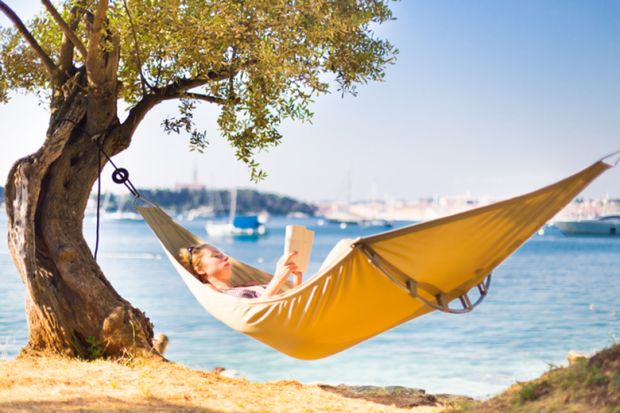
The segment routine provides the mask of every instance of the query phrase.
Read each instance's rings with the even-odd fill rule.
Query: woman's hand
[[[294,256],[299,252],[293,251],[287,255],[280,258],[276,267],[276,275],[278,272],[278,268],[281,267],[280,270],[283,271],[291,270],[287,273],[286,277],[292,273],[294,276],[294,286],[299,286],[302,282],[302,272],[298,271],[298,266],[292,261]]]
[[[276,265],[276,269],[274,274],[274,278],[277,277],[288,277],[292,273],[297,272],[297,265],[293,262],[293,258],[297,253],[297,251],[293,251],[288,254],[281,257],[278,261]]]
[[[297,254],[296,250],[288,254],[283,256],[278,260],[273,278],[267,286],[262,296],[269,296],[277,294],[284,283],[292,273],[296,275],[296,286],[298,280],[301,281],[301,272],[299,272],[297,266],[293,261],[293,257]]]

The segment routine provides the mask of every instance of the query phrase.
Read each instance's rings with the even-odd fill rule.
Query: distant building
[[[179,190],[185,190],[183,189],[190,190],[203,190],[207,187],[203,184],[194,182],[192,183],[175,183],[174,185],[174,189],[178,191]]]
[[[193,175],[192,182],[190,183],[175,183],[174,185],[174,189],[178,191],[181,190],[202,190],[207,189],[205,185],[198,182],[198,174],[197,169],[195,166],[193,170]]]

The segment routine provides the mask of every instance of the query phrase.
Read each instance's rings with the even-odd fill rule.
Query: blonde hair
[[[200,274],[198,274],[197,269],[200,268],[202,258],[204,254],[208,251],[212,251],[216,248],[206,243],[205,244],[195,245],[180,249],[177,255],[179,262],[191,273],[200,280],[204,282],[202,279]]]

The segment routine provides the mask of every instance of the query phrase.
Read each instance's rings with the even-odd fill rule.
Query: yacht
[[[620,235],[620,214],[614,214],[612,215],[605,215],[589,220],[563,221],[555,222],[553,225],[566,235]]]

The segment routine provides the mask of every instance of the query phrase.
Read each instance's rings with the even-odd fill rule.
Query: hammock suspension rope
[[[101,185],[101,154],[103,154],[113,167],[112,179],[115,183],[125,185],[135,199],[141,198],[141,196],[133,184],[129,179],[129,173],[127,169],[117,167],[109,155],[104,151],[102,142],[101,142],[105,135],[100,133],[90,134],[80,125],[80,123],[70,118],[58,118],[57,122],[66,121],[71,123],[83,133],[94,141],[99,150],[97,155],[98,159],[98,163],[97,196],[96,221],[96,238],[95,243],[94,258],[96,261],[98,251],[100,236],[99,232],[100,228]]]
[[[479,295],[478,299],[473,303],[469,297],[469,291],[457,297],[463,308],[459,309],[450,308],[449,303],[445,298],[446,294],[441,292],[434,294],[427,288],[412,277],[404,274],[400,277],[395,276],[382,264],[385,260],[369,246],[362,243],[356,244],[367,258],[369,262],[391,281],[402,289],[409,293],[413,298],[439,311],[454,314],[464,314],[473,311],[484,299],[488,294],[492,277],[492,273],[488,274],[483,281],[475,286],[478,291]],[[419,289],[430,295],[435,297],[435,302],[428,300],[419,294]],[[405,282],[400,281],[399,278],[404,278]]]
[[[104,135],[94,135],[92,138],[96,143],[99,150],[98,153],[98,165],[101,165],[101,154],[103,154],[114,169],[112,176],[113,183],[124,185],[134,197],[134,199],[138,199],[142,197],[129,178],[129,173],[127,169],[117,166],[103,148],[101,140]],[[97,191],[96,228],[96,235],[94,255],[94,259],[96,260],[99,246],[100,234],[100,218],[101,196],[101,166],[98,170]]]

